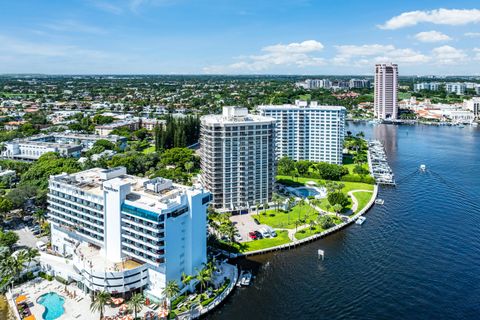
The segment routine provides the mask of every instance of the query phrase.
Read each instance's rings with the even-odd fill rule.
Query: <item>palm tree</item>
[[[163,293],[169,301],[177,295],[180,291],[180,289],[176,280],[170,280],[172,281],[168,281],[164,289],[163,288]]]
[[[274,193],[272,197],[272,201],[275,203],[276,207],[276,211],[278,212],[279,204],[280,200],[280,196],[278,194]]]
[[[35,258],[39,257],[40,255],[39,251],[37,249],[33,248],[29,248],[26,250],[25,259],[27,263],[27,270],[29,269],[30,265],[31,262],[35,260]]]
[[[192,279],[192,276],[188,275],[184,272],[182,272],[181,279],[181,281],[184,286],[188,286],[190,283]]]
[[[110,293],[103,291],[99,291],[96,295],[90,305],[90,310],[94,312],[100,312],[100,320],[103,319],[103,315],[105,310],[105,306],[110,303],[111,299],[111,297]]]
[[[187,170],[188,174],[190,174],[190,170],[194,167],[194,163],[190,161],[188,163],[187,161],[184,165],[185,169]]]
[[[128,306],[134,311],[134,320],[135,318],[136,320],[138,311],[140,311],[144,304],[145,300],[145,299],[142,294],[138,293],[136,294],[134,294],[128,302]]]
[[[46,216],[46,212],[44,210],[40,209],[33,213],[33,217],[41,224],[45,221]]]
[[[335,204],[333,207],[334,210],[337,216],[338,216],[339,213],[343,208],[341,204]]]
[[[206,288],[206,286],[211,280],[211,272],[207,269],[203,269],[197,273],[196,279],[200,284],[201,293],[202,293],[204,288]]]
[[[295,198],[293,197],[289,197],[288,202],[288,208],[290,211],[295,203]]]

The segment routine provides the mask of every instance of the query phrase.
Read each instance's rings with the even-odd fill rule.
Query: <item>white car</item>
[[[242,236],[239,234],[235,234],[234,239],[234,240],[238,242],[243,240]]]

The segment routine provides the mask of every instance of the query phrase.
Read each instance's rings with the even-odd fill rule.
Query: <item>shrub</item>
[[[65,279],[59,276],[55,276],[55,279],[59,282],[66,285],[68,284],[68,281]]]
[[[38,276],[46,280],[51,281],[52,281],[54,277],[45,273],[46,272],[40,272],[39,271]]]
[[[204,306],[206,306],[212,302],[215,298],[213,297],[208,299],[207,299],[203,301],[201,301],[201,305]]]

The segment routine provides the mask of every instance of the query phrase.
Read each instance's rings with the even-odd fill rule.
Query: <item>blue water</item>
[[[45,307],[45,310],[42,316],[44,320],[53,320],[58,318],[65,312],[63,307],[64,303],[64,298],[54,292],[50,292],[39,297],[37,302]]]
[[[350,123],[348,129],[353,132],[364,131],[366,135],[384,141],[389,162],[395,174],[397,187],[380,187],[379,197],[385,200],[385,205],[375,205],[366,215],[366,222],[361,226],[355,224],[326,238],[292,250],[252,257],[237,262],[254,271],[255,277],[252,287],[236,289],[223,306],[216,310],[209,319],[428,319],[480,319],[480,128],[458,127],[371,125]],[[317,249],[325,249],[325,261],[318,260]],[[427,165],[427,172],[421,174],[418,170],[421,163]]]
[[[312,188],[300,188],[296,190],[302,197],[306,198],[310,196],[315,196],[319,194],[320,193],[316,190]]]

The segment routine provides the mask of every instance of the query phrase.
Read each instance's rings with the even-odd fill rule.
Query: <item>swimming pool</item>
[[[296,191],[299,195],[305,198],[311,196],[315,196],[319,194],[319,193],[316,189],[304,187],[300,188],[297,188]]]
[[[50,292],[40,296],[37,300],[37,302],[45,307],[45,311],[43,312],[42,317],[45,320],[54,320],[60,317],[64,312],[64,307],[63,309],[64,302],[64,298],[54,292]]]

